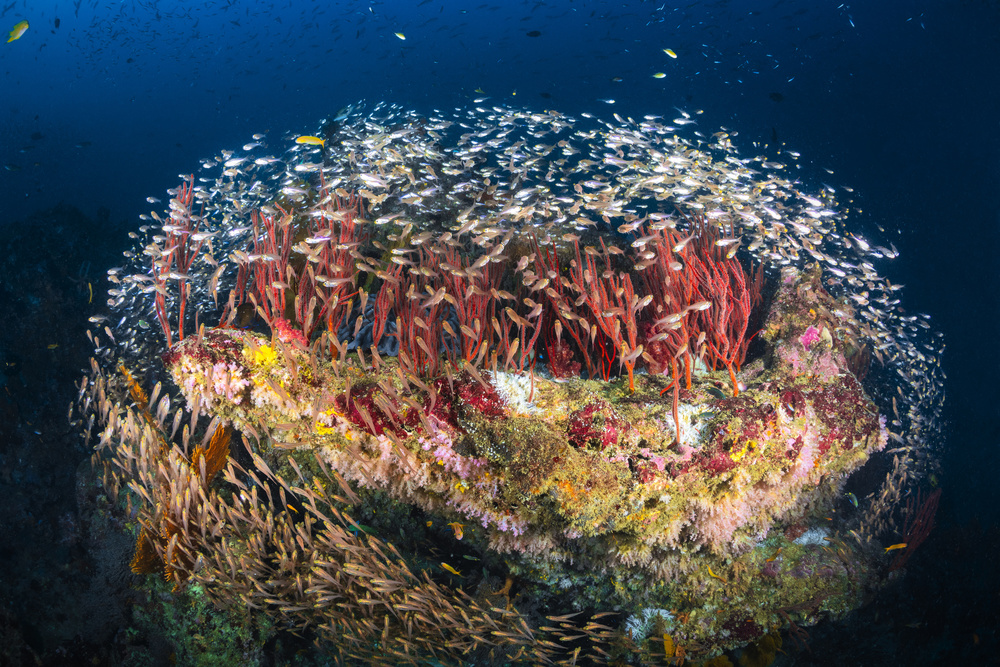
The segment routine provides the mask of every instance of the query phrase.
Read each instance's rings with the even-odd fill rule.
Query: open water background
[[[6,365],[0,431],[0,624],[16,630],[47,665],[84,655],[86,644],[52,619],[59,598],[51,589],[91,576],[74,550],[72,473],[86,454],[66,431],[65,407],[86,357],[82,325],[91,312],[84,283],[99,284],[152,195],[166,200],[165,190],[221,149],[235,149],[265,131],[275,155],[285,150],[284,133],[313,133],[322,119],[355,100],[384,100],[425,111],[469,105],[473,98],[525,108],[636,117],[702,109],[697,126],[705,134],[726,127],[745,156],[771,151],[776,142],[801,154],[798,176],[805,184],[854,188],[852,226],[871,242],[894,243],[902,256],[877,268],[897,284],[909,309],[928,313],[947,339],[948,419],[943,497],[936,531],[912,560],[908,580],[845,622],[813,629],[812,653],[781,657],[789,664],[985,664],[997,661],[1000,577],[990,564],[999,549],[997,478],[1000,467],[998,230],[1000,218],[1000,3],[982,0],[840,3],[833,0],[671,2],[444,2],[222,2],[17,0],[0,4],[2,31],[26,18],[31,26],[20,39],[0,46],[0,312],[0,353]],[[87,615],[88,608],[63,607],[61,616]]]

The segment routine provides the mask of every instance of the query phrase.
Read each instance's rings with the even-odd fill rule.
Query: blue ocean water
[[[946,336],[949,426],[939,540],[922,571],[939,602],[917,599],[890,629],[939,633],[943,648],[928,650],[934,660],[953,651],[977,651],[998,638],[985,628],[996,615],[996,574],[991,600],[982,600],[974,617],[962,617],[958,598],[977,588],[969,572],[983,572],[976,544],[997,546],[998,497],[992,473],[1000,466],[997,377],[1000,288],[997,239],[1000,220],[1000,3],[983,1],[843,3],[832,0],[670,2],[454,2],[443,0],[400,2],[109,2],[95,1],[15,2],[0,4],[0,27],[6,32],[25,19],[30,25],[20,38],[0,46],[3,96],[0,100],[0,234],[11,234],[26,217],[64,201],[116,228],[137,224],[138,216],[203,159],[266,132],[277,153],[286,135],[316,132],[321,119],[358,100],[383,100],[424,111],[482,104],[621,117],[703,111],[697,118],[699,132],[730,131],[744,155],[773,154],[778,148],[800,152],[798,177],[805,183],[852,189],[852,228],[898,247],[902,257],[878,268],[895,283],[904,283],[906,307],[929,314]],[[98,247],[122,240],[93,233],[82,241]]]

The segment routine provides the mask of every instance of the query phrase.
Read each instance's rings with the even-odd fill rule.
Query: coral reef
[[[464,525],[464,540],[477,554],[504,554],[523,583],[546,597],[572,588],[579,606],[607,607],[639,613],[655,601],[678,606],[682,591],[705,597],[708,588],[733,600],[755,599],[754,628],[727,629],[725,619],[672,622],[671,631],[679,642],[717,647],[736,646],[776,623],[778,610],[821,597],[813,611],[850,608],[870,575],[866,554],[840,543],[841,557],[826,555],[823,543],[793,543],[779,535],[791,522],[816,522],[839,495],[845,479],[888,441],[884,422],[845,364],[837,342],[822,323],[794,326],[806,304],[798,296],[805,288],[829,309],[835,306],[809,273],[783,281],[764,329],[774,360],[737,395],[721,398],[707,390],[728,382],[725,374],[700,371],[684,394],[684,413],[692,415],[680,447],[676,446],[669,398],[660,396],[668,378],[639,374],[631,390],[623,382],[533,380],[530,401],[520,398],[505,374],[485,372],[477,379],[457,369],[434,384],[408,382],[392,359],[373,371],[312,359],[304,348],[249,332],[218,328],[175,344],[167,355],[169,372],[187,400],[246,433],[264,434],[257,449],[269,468],[314,469],[314,456],[346,480],[388,495],[400,514],[411,504],[437,522]],[[218,367],[240,384],[219,383]],[[782,585],[801,579],[806,586]]]
[[[703,153],[654,120],[578,133],[596,159],[577,157],[569,140],[545,147],[534,139],[572,126],[558,113],[431,120],[390,111],[385,123],[358,114],[333,125],[322,149],[297,145],[283,160],[254,161],[252,184],[241,170],[224,168],[218,180],[187,178],[173,193],[166,219],[153,212],[142,251],[109,276],[115,324],[90,333],[96,353],[79,393],[79,426],[97,441],[93,461],[109,501],[135,530],[134,572],[164,574],[178,597],[192,593],[223,611],[251,610],[232,649],[254,658],[264,637],[295,634],[314,641],[341,663],[655,663],[713,659],[786,630],[798,641],[817,620],[855,610],[887,578],[888,563],[879,541],[895,532],[907,479],[934,465],[927,453],[940,400],[934,347],[914,347],[923,319],[902,317],[887,300],[892,292],[863,257],[873,247],[856,236],[846,246],[829,222],[842,219],[834,201],[806,195],[771,169],[765,181],[719,132]],[[900,567],[933,526],[934,502],[907,508]],[[883,479],[862,507],[845,482],[877,457]],[[893,373],[904,380],[895,397],[876,387]]]

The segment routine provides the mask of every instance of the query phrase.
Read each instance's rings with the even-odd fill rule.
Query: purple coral
[[[805,333],[800,336],[798,340],[802,344],[804,348],[808,349],[812,344],[820,339],[820,331],[815,327],[811,325],[806,329]]]

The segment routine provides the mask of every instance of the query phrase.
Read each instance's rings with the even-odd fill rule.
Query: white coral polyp
[[[242,392],[250,384],[242,368],[233,362],[228,363],[221,361],[213,365],[210,372],[212,377],[206,379],[211,383],[215,393],[226,398],[236,404],[240,404],[243,399]]]

